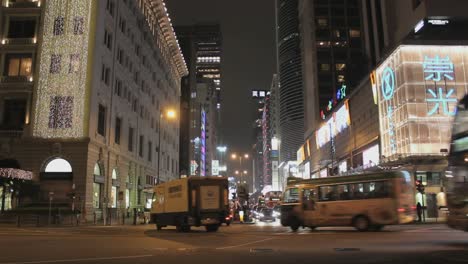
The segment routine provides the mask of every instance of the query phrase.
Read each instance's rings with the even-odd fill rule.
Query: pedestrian
[[[422,220],[422,204],[421,206],[420,202],[418,202],[416,207],[417,211],[418,218],[418,222],[421,222]]]

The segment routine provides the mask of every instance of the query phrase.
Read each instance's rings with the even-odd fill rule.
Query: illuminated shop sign
[[[262,98],[266,97],[267,93],[267,91],[263,90],[253,90],[252,93],[252,97],[255,98]]]
[[[457,101],[466,94],[468,85],[467,81],[468,71],[465,66],[468,62],[468,47],[461,46],[402,45],[396,49],[376,71],[376,84],[378,96],[381,149],[382,156],[393,159],[410,155],[441,155],[440,149],[449,149],[449,139],[452,118],[455,112]]]
[[[204,109],[202,109],[201,114],[201,146],[200,165],[200,174],[201,176],[205,176],[206,164],[206,127],[205,129],[206,123],[206,113]]]
[[[448,24],[449,24],[449,20],[445,19],[430,19],[429,18],[428,23],[434,25],[439,25],[444,26]]]
[[[220,170],[219,161],[220,160],[212,160],[212,176],[216,176],[219,175]]]
[[[329,114],[337,104],[346,98],[347,94],[347,86],[344,84],[342,84],[341,87],[337,88],[337,90],[335,96],[329,100],[327,105],[326,108],[321,110],[320,115],[323,120],[325,120],[328,113]]]
[[[338,134],[342,132],[346,128],[350,125],[350,118],[348,101],[346,100],[343,105],[343,106],[338,109],[321,127],[321,128],[316,131],[316,140],[317,148],[321,148],[323,146],[327,143]]]

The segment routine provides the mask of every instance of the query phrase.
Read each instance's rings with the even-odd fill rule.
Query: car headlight
[[[274,211],[273,216],[277,217],[281,215],[280,212],[275,212]]]
[[[259,218],[260,217],[264,217],[264,214],[262,213],[258,213]]]

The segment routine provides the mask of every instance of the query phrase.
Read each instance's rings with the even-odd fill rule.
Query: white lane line
[[[154,255],[133,255],[135,256],[130,256],[110,257],[90,258],[80,258],[72,259],[52,260],[36,261],[16,262],[0,262],[0,264],[33,264],[48,263],[52,263],[73,262],[89,261],[104,260],[112,260],[127,259],[142,258],[151,257]]]
[[[221,250],[226,249],[235,248],[244,246],[258,243],[271,240],[275,239],[273,238],[266,238],[268,239],[264,239],[250,242],[242,244],[231,246],[216,248],[217,250]],[[1,262],[0,264],[2,264]]]

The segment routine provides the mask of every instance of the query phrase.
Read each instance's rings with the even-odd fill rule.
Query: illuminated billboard
[[[440,155],[442,149],[448,149],[452,117],[455,113],[456,102],[467,92],[467,71],[464,66],[468,61],[468,47],[460,46],[402,45],[396,49],[376,71],[376,81],[379,109],[379,116],[382,152],[385,157],[391,159],[412,155]]]
[[[346,100],[342,106],[335,112],[333,114],[316,132],[316,142],[317,148],[321,148],[323,146],[327,143],[338,134],[342,132],[346,128],[350,125],[350,118],[348,100]]]

